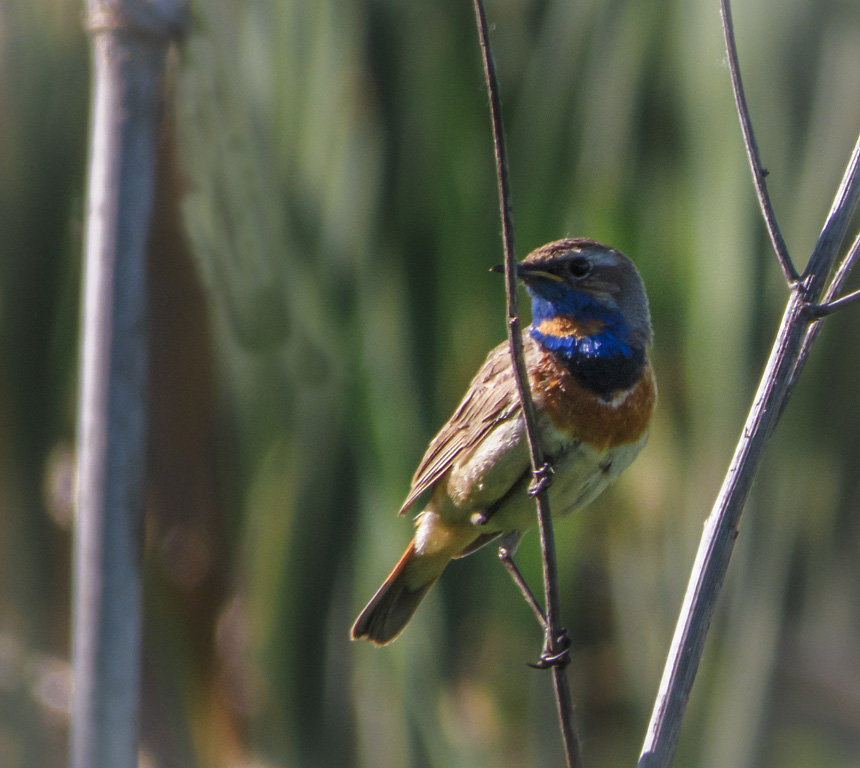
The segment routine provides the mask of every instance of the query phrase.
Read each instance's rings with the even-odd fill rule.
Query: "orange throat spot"
[[[536,330],[540,333],[548,336],[561,337],[570,337],[581,339],[597,334],[606,327],[605,321],[594,318],[586,320],[578,320],[570,316],[558,316],[541,321]]]

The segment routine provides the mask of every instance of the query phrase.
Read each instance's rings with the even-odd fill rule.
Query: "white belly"
[[[554,474],[549,490],[550,506],[554,517],[568,514],[592,501],[630,465],[645,444],[648,433],[634,443],[624,444],[603,453],[584,443],[569,443],[565,448],[560,444],[556,446],[560,450],[553,463]],[[529,474],[509,495],[480,530],[488,532],[495,531],[525,530],[537,524],[536,506],[533,498],[526,493],[531,478]]]

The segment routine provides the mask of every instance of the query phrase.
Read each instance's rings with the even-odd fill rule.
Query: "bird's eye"
[[[576,278],[582,278],[589,274],[591,270],[591,264],[587,258],[583,256],[577,256],[570,260],[569,265],[569,270],[572,276]]]

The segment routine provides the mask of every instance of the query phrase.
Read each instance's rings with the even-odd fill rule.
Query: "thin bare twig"
[[[474,0],[474,4],[490,107],[495,153],[500,209],[503,231],[508,338],[517,386],[522,407],[536,491],[535,495],[540,532],[546,605],[546,625],[544,646],[541,658],[542,665],[552,668],[560,721],[568,764],[571,768],[582,765],[579,743],[573,723],[573,714],[568,680],[565,670],[569,642],[560,622],[557,568],[553,528],[547,490],[548,468],[537,435],[535,412],[524,361],[521,325],[518,312],[516,268],[514,253],[514,234],[511,216],[510,192],[498,85],[488,39],[487,22],[482,0]]]
[[[71,768],[131,768],[138,765],[137,729],[140,687],[142,518],[146,412],[145,408],[147,287],[145,253],[153,199],[156,140],[167,49],[188,11],[186,2],[90,0],[88,21],[93,40],[94,79],[89,176],[78,429],[78,477],[76,506],[73,652],[74,684],[70,744]]]
[[[840,262],[828,287],[822,299],[824,303],[833,301],[836,294],[842,289],[857,261],[860,256],[860,233],[858,233],[852,243],[846,254]]]
[[[807,306],[807,310],[816,318],[822,318],[835,312],[860,300],[860,289],[837,299],[833,298],[841,289],[860,255],[860,233],[858,233],[849,250],[838,267],[820,304]],[[819,327],[815,325],[811,331]]]
[[[821,325],[809,314],[808,307],[816,305],[834,286],[824,287],[860,196],[860,141],[859,137],[810,261],[815,270],[807,273],[790,295],[776,339],[724,482],[705,527],[664,670],[639,762],[637,768],[669,768],[680,732],[681,722],[701,657],[706,636],[728,566],[742,512],[766,444],[782,413],[815,335],[811,324]],[[855,258],[849,253],[840,266],[853,264]],[[838,270],[836,279],[847,277],[847,268]]]
[[[812,305],[806,308],[817,320],[834,313],[850,305],[860,302],[860,290],[856,290],[850,294],[833,301],[816,305]]]
[[[818,286],[823,286],[829,274],[837,252],[846,235],[848,226],[854,211],[860,201],[860,135],[858,135],[848,164],[826,220],[825,226],[813,252],[803,277],[808,286],[809,293],[815,292]],[[856,254],[852,249],[843,261],[856,259]],[[840,268],[843,281],[847,274],[846,270]]]
[[[823,273],[821,277],[822,282],[830,272],[831,261],[825,261],[831,250],[835,252],[845,236],[850,218],[850,214],[856,207],[860,198],[860,136],[858,136],[852,155],[828,217],[825,228],[808,265]],[[828,287],[818,299],[810,299],[806,311],[813,315],[816,304],[826,304],[831,302],[844,285],[860,254],[860,234],[858,234],[848,251],[837,267]],[[806,362],[810,350],[822,327],[821,323],[816,322],[810,325],[806,333],[790,384],[793,388]],[[807,284],[811,284],[813,275],[804,277]]]
[[[790,286],[795,283],[799,276],[793,264],[777,223],[767,189],[766,178],[767,172],[761,162],[757,144],[753,131],[742,82],[729,0],[721,0],[721,12],[726,46],[734,96],[742,130],[748,158],[759,203],[773,248],[787,282]]]
[[[545,615],[533,593],[515,563],[511,554],[506,547],[500,547],[498,551],[498,557],[508,572],[512,580],[520,590],[526,602],[532,610],[539,624],[545,632],[547,628],[547,623]]]

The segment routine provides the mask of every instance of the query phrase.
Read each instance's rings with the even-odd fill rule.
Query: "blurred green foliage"
[[[217,362],[219,452],[227,511],[217,529],[172,555],[163,531],[152,535],[148,602],[144,766],[550,766],[562,761],[549,679],[523,665],[539,653],[541,634],[489,549],[453,565],[399,642],[383,650],[347,642],[351,619],[397,558],[412,528],[395,514],[424,445],[448,415],[488,349],[504,338],[503,287],[487,270],[501,254],[488,116],[470,2],[213,0],[195,5],[193,26],[174,64],[180,158],[185,175],[184,221],[207,298]],[[735,116],[716,3],[506,0],[487,4],[507,126],[519,255],[560,235],[587,235],[617,246],[638,262],[651,296],[661,397],[649,446],[617,486],[586,511],[558,526],[563,613],[575,648],[570,672],[587,765],[634,765],[705,515],[719,486],[787,295],[758,214]],[[79,5],[71,0],[7,0],[0,8],[0,752],[4,766],[58,766],[64,762],[69,648],[69,482],[74,425],[76,324],[86,140],[87,56]],[[748,508],[682,735],[677,766],[853,767],[860,756],[860,437],[858,320],[854,309],[830,318],[769,450]],[[813,245],[860,124],[860,9],[852,1],[764,0],[734,9],[741,63],[778,218],[800,265]],[[170,593],[190,550],[218,577],[217,622],[201,625]],[[521,567],[537,587],[540,555],[533,534],[520,549]],[[194,635],[211,635],[215,651],[201,661]],[[220,696],[219,721],[201,691],[211,688]]]

